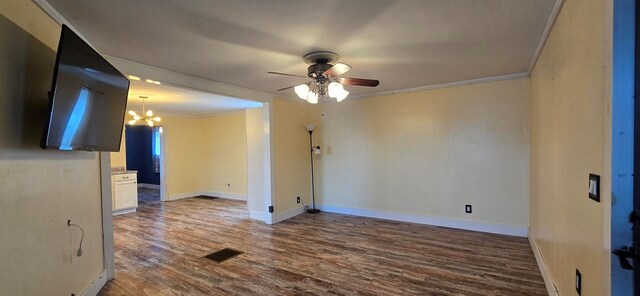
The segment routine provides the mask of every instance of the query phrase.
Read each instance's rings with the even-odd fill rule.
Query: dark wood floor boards
[[[158,192],[142,189],[146,197],[140,201],[139,212],[114,217],[114,232],[116,256],[116,278],[103,288],[100,295],[484,295],[546,295],[546,290],[527,239],[422,225],[326,213],[316,214],[303,214],[275,225],[249,220],[245,204],[239,201],[194,198],[162,203],[151,197]],[[226,247],[246,252],[221,264],[202,257]]]

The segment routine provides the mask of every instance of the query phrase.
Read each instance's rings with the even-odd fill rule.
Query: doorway
[[[138,203],[145,202],[159,202],[165,200],[163,187],[165,187],[163,180],[165,168],[163,152],[164,148],[163,140],[164,136],[164,128],[161,126],[140,126],[130,125],[125,127],[126,161],[126,166],[128,170],[133,170],[137,171]]]
[[[633,102],[640,94],[640,84],[638,80],[640,47],[635,37],[640,27],[636,15],[636,6],[634,0],[614,0],[613,66],[612,89],[612,172],[611,185],[612,193],[611,216],[611,248],[614,252],[611,257],[611,295],[640,295],[638,284],[639,268],[635,249],[640,245],[640,229],[637,218],[633,223],[634,201],[636,209],[640,209],[640,178],[634,178],[640,168],[640,135],[634,133],[634,127],[640,127],[640,121],[638,109],[640,105]]]

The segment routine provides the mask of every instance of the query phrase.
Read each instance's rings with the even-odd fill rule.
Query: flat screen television
[[[57,54],[53,78],[52,88],[49,94],[50,103],[41,144],[44,149],[99,151],[119,151],[128,96],[129,80],[67,26],[63,25]]]

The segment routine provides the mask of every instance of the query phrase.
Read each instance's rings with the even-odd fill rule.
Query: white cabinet
[[[112,198],[113,214],[117,215],[136,211],[138,205],[137,182],[137,178],[136,173],[125,173],[121,174],[112,175],[112,192],[113,200]]]

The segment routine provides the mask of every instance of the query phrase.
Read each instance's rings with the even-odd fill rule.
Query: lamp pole
[[[314,173],[314,162],[313,158],[314,148],[312,138],[313,129],[308,128],[310,143],[310,156],[311,172],[311,176],[312,198],[312,208],[307,210],[308,214],[309,213],[315,214],[320,212],[320,210],[315,208],[315,194]]]

